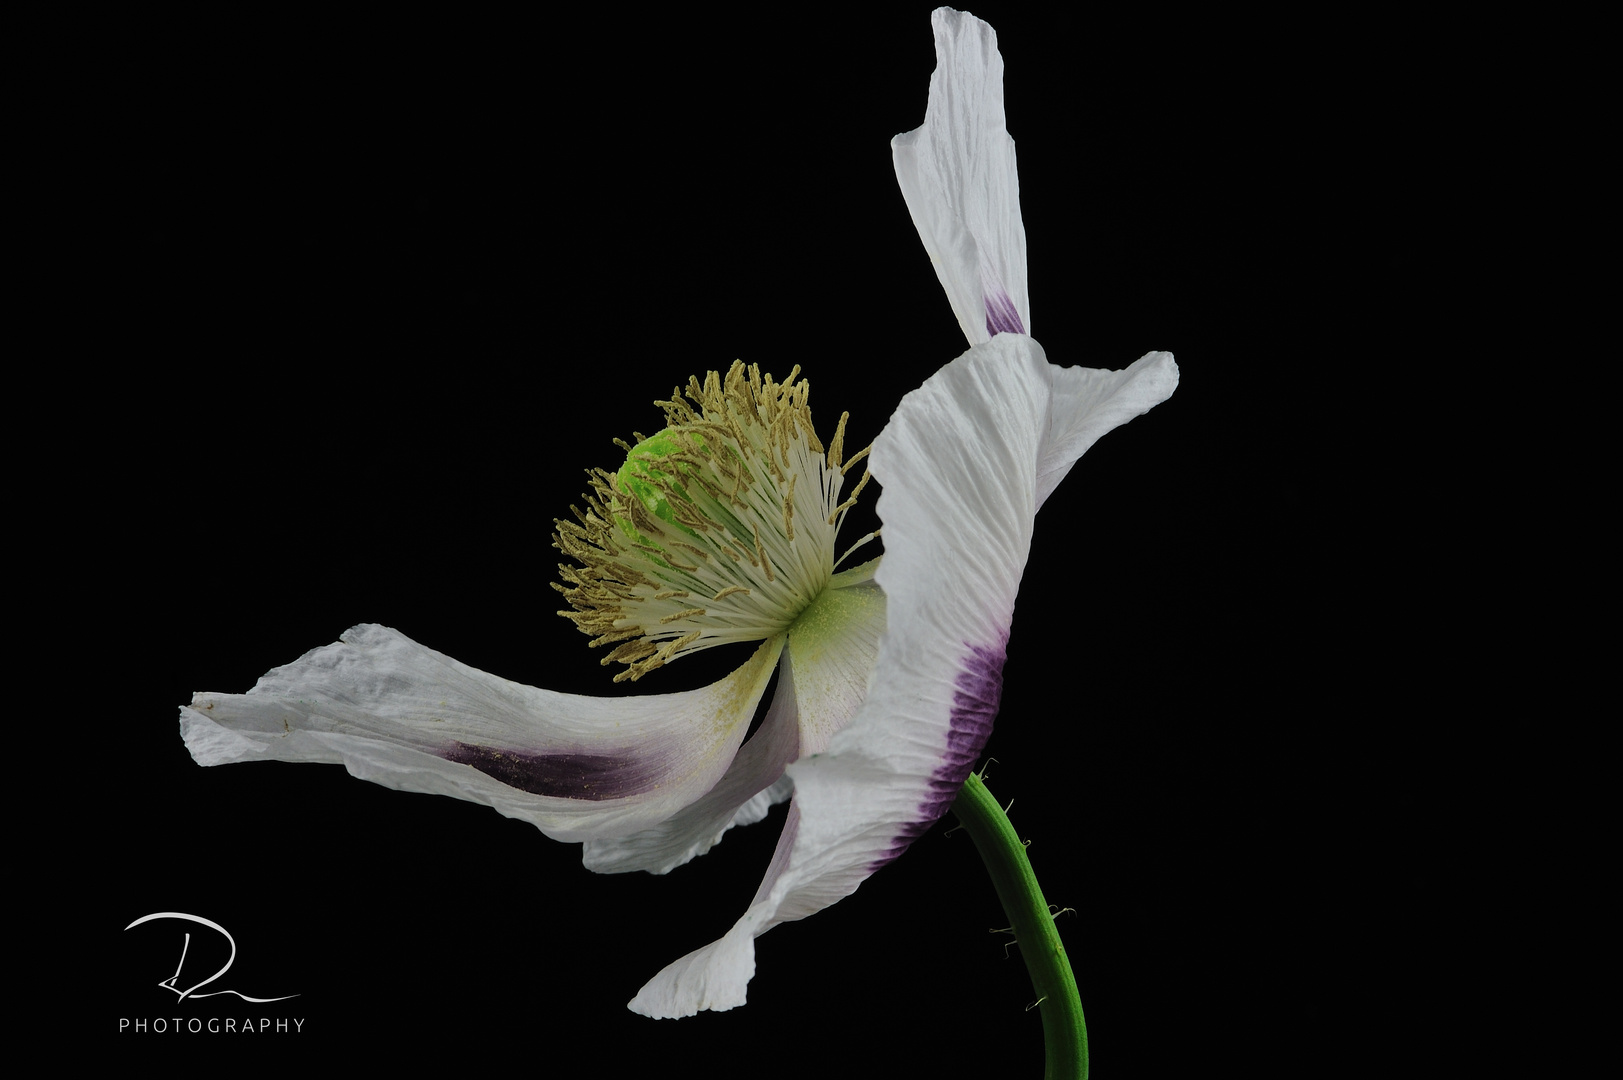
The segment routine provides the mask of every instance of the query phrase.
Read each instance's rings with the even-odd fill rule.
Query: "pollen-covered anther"
[[[827,451],[816,435],[808,408],[809,388],[796,367],[782,383],[736,361],[724,377],[715,370],[674,389],[669,400],[656,402],[665,412],[666,427],[651,437],[636,434],[636,444],[615,440],[627,456],[618,473],[590,469],[584,509],[571,505],[574,521],[557,520],[553,546],[581,565],[560,565],[563,583],[555,585],[574,609],[563,613],[598,644],[615,645],[604,661],[628,665],[615,679],[637,679],[684,653],[727,642],[763,640],[784,630],[826,586],[834,570],[835,541],[844,513],[856,500],[840,498],[846,473],[867,451],[842,461],[847,414],[843,414]]]

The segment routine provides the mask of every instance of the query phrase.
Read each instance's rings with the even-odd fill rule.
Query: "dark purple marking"
[[[924,801],[918,807],[919,818],[902,825],[889,850],[868,868],[871,873],[897,858],[950,808],[989,738],[1000,704],[1007,637],[990,647],[968,644],[963,669],[956,678],[947,742],[941,763],[932,773]]]
[[[509,750],[498,750],[455,741],[440,755],[449,761],[470,766],[504,784],[536,795],[594,801],[621,798],[650,790],[658,780],[660,771],[651,762],[633,757],[584,754],[532,754]]]
[[[1010,297],[1001,290],[984,292],[983,298],[986,311],[986,328],[989,338],[1001,332],[1026,333],[1018,312]]]

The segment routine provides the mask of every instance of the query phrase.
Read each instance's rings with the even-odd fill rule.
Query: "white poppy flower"
[[[871,450],[886,551],[882,559],[836,573],[835,535],[851,496],[838,431],[826,451],[811,428],[804,381],[775,382],[737,364],[665,402],[668,428],[631,448],[619,474],[600,472],[576,524],[560,524],[557,545],[583,565],[565,573],[573,618],[635,679],[692,650],[730,641],[762,641],[742,667],[710,687],[674,694],[608,699],[550,693],[475,670],[380,626],[363,626],[267,675],[246,695],[199,694],[181,713],[182,736],[201,765],[260,759],[342,762],[353,775],[405,790],[441,793],[488,804],[563,841],[582,841],[588,868],[664,872],[708,850],[730,826],[758,821],[772,803],[794,795],[776,852],[756,895],[729,934],[667,966],[630,1003],[648,1016],[679,1016],[743,1004],[759,933],[830,906],[899,854],[947,810],[988,738],[999,700],[1004,652],[1037,509],[1094,440],[1171,395],[1178,377],[1170,354],[1150,354],[1123,372],[1054,367],[1032,338],[1013,143],[1004,128],[1001,58],[990,26],[943,8],[933,14],[938,61],[924,126],[893,140],[896,171],[911,213],[972,348],[905,397]],[[743,737],[779,661],[779,687],[759,730]]]

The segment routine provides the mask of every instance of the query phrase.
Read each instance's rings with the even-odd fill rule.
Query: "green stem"
[[[1024,847],[1009,819],[977,774],[971,774],[957,797],[952,810],[971,837],[988,870],[1011,925],[1036,992],[1042,1019],[1046,1048],[1045,1080],[1081,1080],[1088,1075],[1087,1039],[1083,1014],[1075,980],[1049,907],[1042,893]]]

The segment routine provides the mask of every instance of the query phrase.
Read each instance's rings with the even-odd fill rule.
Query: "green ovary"
[[[691,501],[686,489],[666,473],[655,467],[655,462],[672,454],[687,452],[688,448],[671,437],[667,428],[644,440],[633,448],[616,476],[616,486],[627,496],[638,500],[650,514],[690,537],[695,536],[692,530],[677,521],[666,493],[655,481],[664,481],[678,497]],[[654,547],[662,546],[642,535],[626,518],[616,517],[616,524],[633,542]],[[692,472],[692,466],[678,462],[675,468],[683,473]]]

